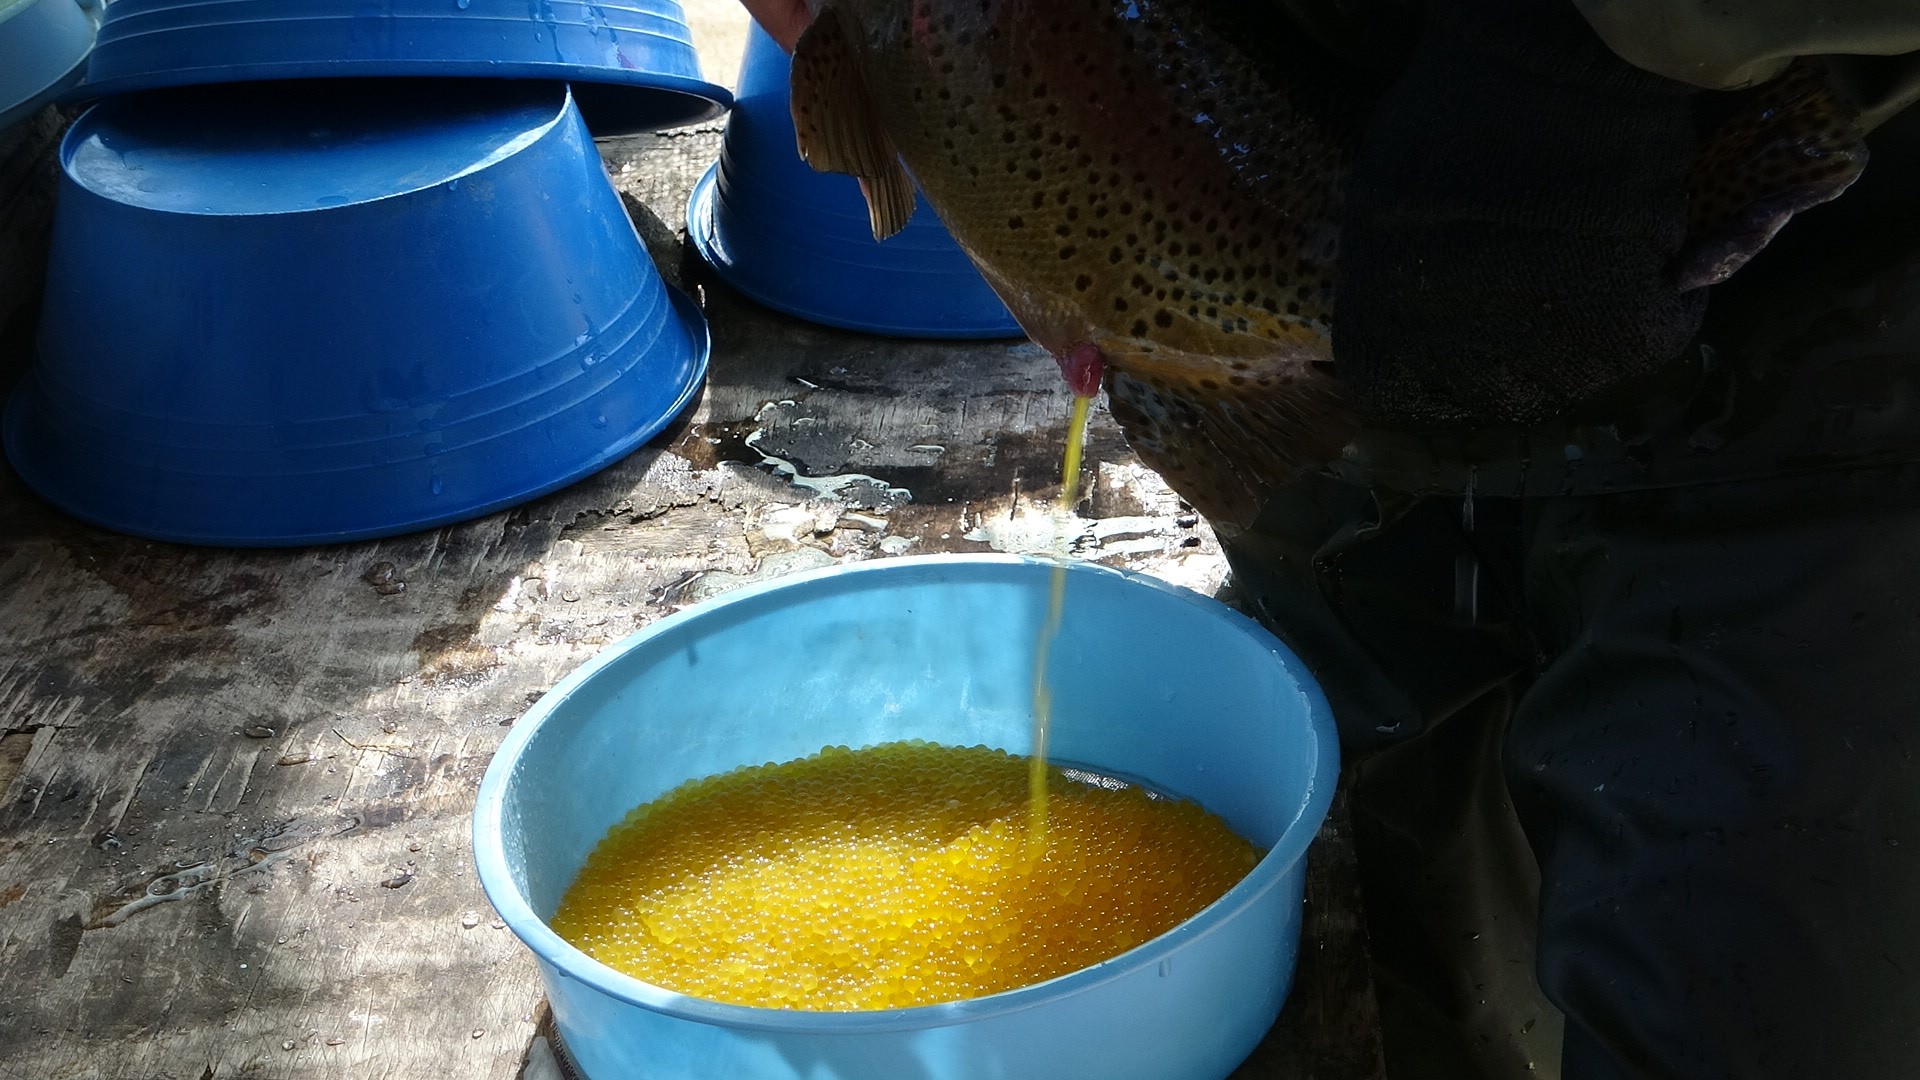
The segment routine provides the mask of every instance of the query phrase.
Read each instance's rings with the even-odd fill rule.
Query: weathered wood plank
[[[149,543],[83,526],[36,499],[10,470],[0,469],[0,971],[0,1077],[517,1077],[535,1044],[544,1009],[530,957],[493,917],[472,875],[468,831],[475,786],[508,726],[540,693],[603,646],[669,612],[752,579],[833,562],[929,551],[1042,550],[1058,542],[1049,512],[1068,397],[1046,357],[1023,343],[904,343],[823,330],[755,308],[715,281],[673,239],[686,192],[717,146],[718,127],[608,145],[610,171],[631,199],[667,225],[650,231],[665,268],[705,298],[717,345],[707,388],[687,416],[650,445],[596,476],[515,510],[416,536],[290,551],[228,551]],[[1368,1079],[1365,964],[1340,816],[1316,855],[1303,966],[1287,1020],[1240,1076]],[[1098,412],[1091,431],[1096,480],[1071,529],[1079,554],[1215,592],[1226,570],[1213,535],[1127,453],[1110,417]]]
[[[419,536],[289,552],[214,551],[147,543],[90,529],[37,502],[10,473],[0,484],[0,683],[9,755],[21,757],[0,812],[0,966],[24,976],[0,993],[0,1060],[17,1075],[514,1076],[530,1042],[540,992],[527,955],[487,912],[467,855],[468,812],[479,776],[509,722],[542,690],[605,644],[685,602],[762,574],[898,551],[1015,549],[1039,536],[980,526],[1041,517],[1067,402],[1045,360],[1024,347],[910,345],[814,331],[747,308],[714,291],[717,350],[711,384],[688,422],[607,472],[520,510]],[[1112,559],[1208,586],[1221,576],[1218,550],[1203,528],[1178,524],[1177,504],[1117,453],[1117,435],[1101,422],[1102,479],[1090,512],[1131,519],[1105,543],[1134,545]],[[762,454],[795,463],[807,477],[869,475],[915,500],[895,507],[859,480],[812,492],[744,459]]]

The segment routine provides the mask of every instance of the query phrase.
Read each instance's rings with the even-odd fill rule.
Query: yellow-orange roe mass
[[[971,998],[1024,986],[1108,959],[1169,930],[1223,895],[1263,854],[1198,805],[1052,767],[1045,834],[1029,833],[1027,758],[983,747],[947,747],[915,740],[855,750],[832,746],[799,761],[751,767],[689,783],[634,811],[595,848],[550,923],[562,937],[609,966],[656,985],[710,1000],[788,1009],[861,1010],[904,1007]]]

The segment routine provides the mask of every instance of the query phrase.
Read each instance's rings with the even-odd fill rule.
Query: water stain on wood
[[[421,673],[440,679],[457,678],[476,675],[499,666],[501,662],[492,650],[479,645],[476,640],[480,630],[481,618],[476,614],[459,621],[428,627],[416,634],[407,650],[418,655]]]
[[[685,459],[696,469],[713,470],[725,463],[757,465],[763,460],[762,455],[751,449],[746,441],[758,428],[753,420],[713,421],[690,424],[669,446],[671,452]]]
[[[0,733],[0,795],[9,790],[15,777],[19,774],[31,747],[37,727]]]
[[[412,815],[412,808],[402,801],[367,806],[354,814],[344,828],[335,835],[348,836],[382,829],[405,822]]]
[[[64,978],[71,968],[83,937],[84,923],[79,915],[70,915],[53,921],[49,926],[47,949],[47,970],[53,980]]]

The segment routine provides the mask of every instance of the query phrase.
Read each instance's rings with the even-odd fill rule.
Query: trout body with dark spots
[[[1220,6],[1149,0],[829,0],[795,52],[793,108],[804,151],[815,164],[861,175],[875,209],[876,233],[896,229],[912,206],[912,180],[884,167],[896,151],[949,229],[1032,338],[1057,358],[1077,392],[1092,392],[1104,373],[1112,407],[1137,453],[1201,511],[1223,523],[1248,518],[1266,489],[1337,455],[1353,426],[1327,373],[1341,178],[1361,130],[1371,95],[1307,41],[1290,48],[1266,27],[1237,27]],[[1290,71],[1300,85],[1277,85],[1268,73]]]
[[[794,50],[793,111],[801,154],[816,168],[859,176],[879,238],[898,230],[913,210],[916,184],[1028,334],[1054,356],[1077,393],[1091,393],[1104,380],[1113,412],[1139,456],[1218,526],[1248,525],[1273,489],[1337,457],[1359,427],[1331,372],[1331,336],[1343,184],[1377,97],[1376,75],[1333,59],[1266,4],[1240,0],[808,0],[816,16]],[[1832,155],[1833,173],[1795,191],[1788,213],[1840,193],[1865,159]],[[1741,233],[1700,284],[1724,277],[1778,229],[1778,213]],[[1793,131],[1752,144],[1775,157],[1805,157]],[[1759,197],[1739,188],[1734,204]]]

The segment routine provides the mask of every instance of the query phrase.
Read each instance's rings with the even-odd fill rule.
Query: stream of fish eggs
[[[797,761],[744,768],[687,784],[636,810],[595,848],[550,923],[558,934],[601,962],[655,985],[711,1000],[768,1007],[832,1011],[895,1008],[966,999],[1024,986],[1101,962],[1168,931],[1226,893],[1263,854],[1198,805],[1090,773],[1064,770],[1047,759],[1052,700],[1047,661],[1063,620],[1068,575],[1063,552],[1050,577],[1048,613],[1035,645],[1031,755],[903,741],[857,750],[834,746]],[[1070,422],[1058,509],[1068,516],[1077,498],[1090,397],[1076,397]]]
[[[1048,613],[1036,643],[1032,700],[1033,713],[1029,773],[1029,827],[1033,844],[1042,844],[1046,827],[1048,803],[1048,757],[1052,707],[1052,689],[1047,675],[1053,642],[1057,639],[1063,621],[1067,580],[1066,550],[1055,552],[1058,559],[1050,573]],[[1069,518],[1077,501],[1091,396],[1075,395],[1063,455],[1061,488],[1056,508],[1062,518]]]

